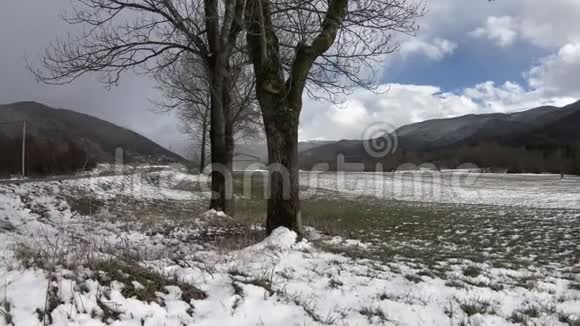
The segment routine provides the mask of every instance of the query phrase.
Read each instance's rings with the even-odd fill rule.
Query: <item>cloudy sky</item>
[[[395,127],[427,119],[475,113],[516,111],[545,104],[564,105],[580,98],[580,0],[498,0],[491,2],[484,0],[432,0],[428,2],[429,12],[418,21],[421,27],[417,37],[400,38],[400,51],[386,59],[382,67],[380,92],[356,91],[339,106],[306,99],[302,117],[300,138],[304,140],[319,139],[354,139],[363,137],[365,127],[380,121]],[[142,133],[164,146],[181,151],[186,143],[172,115],[155,113],[149,100],[158,97],[153,82],[145,77],[129,75],[124,76],[119,87],[107,90],[93,77],[83,78],[70,85],[56,87],[37,84],[25,67],[26,59],[34,62],[52,39],[72,31],[58,16],[69,6],[69,0],[3,0],[3,7],[0,13],[0,104],[24,100],[36,100],[52,106],[73,109],[100,117]]]

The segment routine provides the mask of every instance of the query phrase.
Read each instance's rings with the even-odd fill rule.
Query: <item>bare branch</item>
[[[196,0],[185,6],[182,1],[160,0],[76,0],[77,4],[70,15],[64,19],[69,23],[90,26],[89,30],[75,37],[53,42],[46,51],[42,59],[42,68],[31,69],[39,81],[51,84],[63,84],[72,82],[84,74],[96,72],[100,73],[104,82],[110,85],[117,84],[122,73],[126,71],[135,69],[146,72],[153,72],[157,68],[155,64],[158,57],[169,54],[176,57],[185,52],[204,57],[207,53],[207,48],[199,22],[189,16],[199,10]]]

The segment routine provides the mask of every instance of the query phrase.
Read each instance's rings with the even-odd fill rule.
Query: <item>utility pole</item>
[[[25,169],[26,151],[26,122],[24,119],[23,124],[22,144],[22,177],[24,178],[26,175]]]

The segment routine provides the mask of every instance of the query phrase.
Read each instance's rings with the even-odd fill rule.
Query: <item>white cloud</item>
[[[538,47],[550,49],[560,48],[563,44],[580,42],[580,20],[578,16],[580,9],[580,0],[553,0],[549,1],[539,0],[495,1],[482,6],[480,2],[467,16],[461,9],[465,6],[462,1],[454,0],[440,0],[447,5],[437,5],[438,17],[430,17],[429,19],[436,20],[443,15],[449,15],[446,17],[462,17],[447,26],[437,21],[434,26],[444,32],[443,27],[461,30],[466,27],[471,30],[470,35],[474,37],[484,38],[494,42],[498,45],[504,47],[511,45],[519,39],[524,40]],[[437,36],[439,32],[431,32]]]
[[[509,81],[497,86],[495,83],[488,81],[463,90],[463,94],[475,102],[479,104],[479,110],[482,112],[496,112],[507,113],[547,105],[563,106],[574,101],[574,98],[567,96],[549,96],[541,89],[527,89],[516,83]]]
[[[400,49],[400,53],[404,58],[413,55],[422,55],[434,61],[440,61],[445,57],[452,54],[457,49],[457,44],[449,40],[440,38],[435,38],[431,40],[427,40],[416,38],[412,38],[402,42]]]
[[[565,94],[569,96],[574,96],[580,98],[580,41],[579,43],[567,44],[560,49],[556,54],[547,57],[541,60],[540,64],[532,68],[527,74],[529,80],[530,86],[536,89],[540,89],[547,94]]]
[[[517,83],[509,82],[499,85],[489,82],[484,82],[454,93],[441,92],[440,87],[424,85],[385,84],[380,87],[380,93],[363,90],[359,90],[353,93],[346,102],[338,106],[309,100],[305,101],[301,123],[300,134],[300,140],[325,139],[329,140],[350,139],[359,139],[363,138],[365,128],[379,122],[388,124],[395,128],[412,123],[432,119],[459,116],[469,114],[476,114],[498,112],[513,112],[546,105],[562,106],[576,101],[573,97],[561,95],[548,96],[543,89],[527,89]]]
[[[549,1],[541,0],[518,0],[519,7],[515,14],[519,16],[521,21],[520,30],[523,37],[531,42],[535,45],[547,48],[558,48],[567,43],[573,43],[580,42],[580,19],[577,18],[580,11],[580,1],[576,0],[553,0]]]
[[[490,16],[483,27],[480,27],[471,32],[470,35],[477,38],[486,38],[494,42],[501,47],[506,47],[512,45],[518,37],[519,24],[513,17],[507,16],[500,17]]]

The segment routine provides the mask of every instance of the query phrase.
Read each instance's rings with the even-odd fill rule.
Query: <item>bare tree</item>
[[[228,119],[232,114],[230,109],[232,89],[230,60],[242,29],[245,1],[241,0],[76,0],[77,5],[66,21],[72,24],[79,24],[86,28],[84,32],[65,41],[55,41],[47,50],[43,59],[44,70],[36,70],[38,78],[47,83],[68,83],[87,73],[100,72],[104,83],[116,86],[122,73],[131,69],[146,73],[157,73],[178,60],[185,52],[197,58],[205,68],[210,91],[210,129],[212,170],[212,195],[210,207],[230,214],[233,206],[231,171],[234,145],[233,126]]]
[[[414,3],[410,0],[257,0],[247,2],[245,16],[249,53],[253,63],[256,80],[256,92],[262,113],[267,138],[270,169],[270,192],[267,211],[267,231],[271,232],[275,227],[285,226],[302,234],[301,207],[299,196],[298,153],[298,128],[304,90],[313,96],[323,91],[330,99],[335,94],[343,93],[354,87],[373,88],[372,67],[385,56],[397,50],[398,46],[392,42],[392,32],[412,34],[418,29],[414,20],[424,12],[423,3]]]
[[[206,158],[209,156],[207,142],[208,144],[210,124],[209,126],[210,107],[197,107],[193,105],[189,105],[178,108],[178,113],[182,126],[182,132],[187,135],[188,135],[191,141],[191,149],[192,153],[198,153],[198,155],[193,158],[199,160],[199,173],[203,172],[206,165]]]
[[[177,111],[179,117],[183,124],[182,130],[191,137],[199,149],[200,153],[200,173],[205,167],[206,145],[209,128],[209,119],[211,107],[210,84],[203,63],[199,61],[197,57],[186,54],[172,64],[164,65],[162,70],[156,76],[158,87],[163,95],[163,99],[154,103],[163,111]],[[236,51],[230,60],[232,68],[229,77],[232,81],[230,113],[225,124],[231,124],[235,143],[243,138],[255,138],[262,131],[261,116],[255,98],[255,84],[249,68],[247,58],[243,52]],[[171,60],[170,56],[167,60]]]
[[[199,171],[202,172],[206,165],[207,142],[209,137],[211,100],[210,97],[210,87],[204,63],[199,57],[186,53],[176,60],[169,56],[162,58],[169,63],[162,65],[163,68],[155,74],[159,89],[162,95],[162,100],[152,101],[161,111],[165,112],[176,111],[182,125],[181,129],[184,134],[187,134],[192,142],[191,150],[199,153]]]

